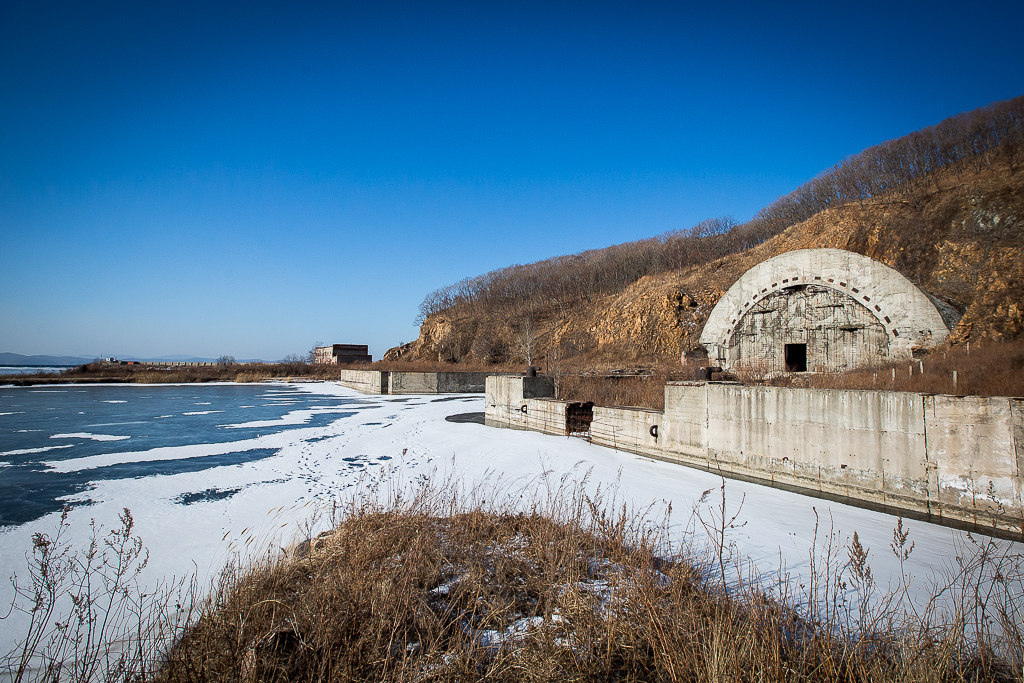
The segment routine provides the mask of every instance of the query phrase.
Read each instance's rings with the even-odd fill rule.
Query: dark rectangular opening
[[[807,344],[785,344],[785,362],[786,370],[790,372],[805,372],[807,368],[806,362],[807,360]]]
[[[572,435],[589,436],[593,419],[593,408],[594,404],[591,402],[583,402],[579,403],[569,403],[566,407],[566,435]]]

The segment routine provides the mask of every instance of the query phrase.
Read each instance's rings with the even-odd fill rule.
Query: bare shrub
[[[24,636],[14,650],[0,657],[0,669],[9,681],[68,681],[81,682],[131,680],[153,674],[159,667],[159,656],[180,635],[176,632],[181,619],[173,605],[191,604],[195,595],[195,584],[187,581],[146,589],[137,582],[150,557],[140,538],[134,534],[134,519],[127,508],[120,514],[120,526],[106,531],[93,522],[86,548],[74,548],[67,537],[70,526],[67,520],[69,509],[65,507],[54,535],[35,533],[26,578],[11,577],[15,596],[5,620],[16,612],[29,617]]]
[[[730,371],[737,380],[746,384],[753,384],[762,383],[771,378],[775,374],[772,365],[769,361],[761,359],[753,359],[737,365],[737,366]]]
[[[476,360],[468,360],[455,364],[429,360],[411,360],[409,361],[379,361],[364,367],[369,370],[417,372],[454,372],[521,373],[525,370],[522,364],[491,364]]]

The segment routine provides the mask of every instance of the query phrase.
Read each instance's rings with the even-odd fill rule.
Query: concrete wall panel
[[[1020,400],[1000,397],[962,397],[939,395],[926,397],[925,408],[928,437],[928,458],[937,471],[939,501],[946,506],[958,506],[986,514],[1000,514],[1009,507],[1020,508],[1020,475],[1015,430],[1019,424],[1014,408],[1019,408]]]
[[[386,394],[388,389],[388,377],[389,373],[380,371],[362,370],[346,370],[342,369],[340,373],[339,383],[344,386],[351,388],[366,394]]]
[[[665,387],[665,415],[662,427],[661,445],[667,452],[704,457],[707,451],[707,385],[702,382],[668,382]]]
[[[531,401],[553,396],[554,392],[553,386],[547,378],[539,377],[531,378],[520,376],[488,376],[485,380],[485,423],[500,426],[522,429],[528,429],[536,426],[550,423],[552,419],[551,414],[558,409],[545,405],[537,405],[533,411],[542,411],[531,420]],[[561,433],[565,432],[565,410],[564,405],[561,409]]]
[[[593,443],[637,453],[649,453],[661,456],[665,451],[659,444],[663,419],[662,411],[624,407],[594,407],[594,417],[591,427],[591,438]]]

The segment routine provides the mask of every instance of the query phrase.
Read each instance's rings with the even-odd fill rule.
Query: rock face
[[[929,296],[948,320],[957,320],[948,339],[953,344],[982,339],[1013,339],[1024,333],[1024,173],[1005,170],[943,176],[928,187],[887,199],[853,203],[824,211],[757,246],[700,266],[642,278],[617,295],[592,300],[563,311],[554,306],[534,312],[536,322],[531,326],[512,316],[500,319],[484,311],[433,315],[424,323],[418,340],[388,352],[387,358],[490,362],[578,356],[592,362],[678,359],[682,353],[699,349],[701,332],[716,302],[746,271],[768,258],[799,249],[830,248],[847,250],[870,257],[898,271]]]

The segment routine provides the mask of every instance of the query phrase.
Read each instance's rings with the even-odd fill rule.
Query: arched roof
[[[788,287],[800,285],[817,285],[831,288],[846,294],[868,309],[885,329],[891,347],[907,349],[917,346],[930,346],[938,343],[948,335],[949,331],[936,307],[922,291],[897,271],[879,262],[862,255],[840,249],[807,249],[788,252],[763,261],[743,274],[722,297],[711,312],[700,339],[712,358],[726,358],[717,349],[726,347],[737,323],[759,300]]]

